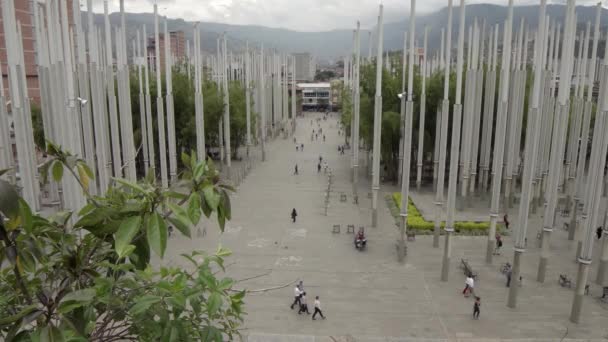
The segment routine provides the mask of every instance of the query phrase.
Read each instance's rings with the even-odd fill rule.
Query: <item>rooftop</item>
[[[328,82],[325,82],[321,83],[297,83],[297,87],[304,89],[309,88],[330,88],[330,83]]]

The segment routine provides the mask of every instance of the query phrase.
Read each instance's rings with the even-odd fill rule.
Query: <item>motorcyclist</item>
[[[365,247],[366,243],[366,240],[365,235],[363,230],[359,230],[355,238],[355,244],[356,248],[360,248]]]

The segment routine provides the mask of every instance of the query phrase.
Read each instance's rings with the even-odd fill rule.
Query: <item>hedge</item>
[[[410,198],[408,198],[408,214],[407,223],[408,229],[423,231],[434,230],[434,222],[425,220]],[[485,233],[490,226],[489,222],[459,221],[454,223],[456,232],[468,232],[472,235],[477,235],[481,233]],[[400,210],[401,206],[401,193],[396,192],[391,195],[397,208]],[[445,221],[441,221],[441,227],[445,228]]]

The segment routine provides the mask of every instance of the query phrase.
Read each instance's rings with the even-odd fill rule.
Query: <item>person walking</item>
[[[509,228],[508,213],[507,215],[506,213],[503,217],[503,221],[506,228],[506,229],[510,229]]]
[[[302,142],[300,150],[303,152],[304,148],[304,144]]]
[[[318,173],[320,173],[321,169],[321,165],[319,162],[317,166]]]
[[[298,166],[296,163],[295,168],[294,175],[298,175]]]
[[[298,313],[299,314],[303,313],[304,312],[308,314],[310,314],[309,309],[308,311],[306,296],[306,292],[302,292],[302,294],[300,298],[300,307]]]
[[[303,293],[297,284],[296,287],[294,289],[294,301],[291,305],[290,308],[293,309],[296,304],[299,305],[301,305],[301,297]]]
[[[480,309],[481,304],[480,301],[480,297],[476,296],[475,299],[473,310],[473,319],[479,319]]]
[[[324,134],[323,137],[323,142],[325,142],[326,138]]]
[[[327,318],[323,315],[321,308],[321,304],[318,296],[315,297],[314,308],[314,312],[312,318],[312,320],[315,320],[315,315],[316,317],[317,313],[321,316],[322,320],[323,319]]]
[[[602,228],[601,226],[597,228],[596,231],[596,235],[598,240],[601,239],[602,233]]]
[[[496,243],[495,245],[495,249],[493,254],[496,255],[500,255],[500,248],[501,248],[503,244],[501,235],[497,232],[495,236]]]
[[[474,280],[471,274],[468,274],[466,279],[465,282],[465,287],[462,292],[465,297],[469,297],[469,295],[474,293]]]
[[[291,213],[292,222],[296,223],[294,222],[296,222],[297,213],[295,208],[294,207]]]
[[[507,277],[506,287],[510,287],[511,280],[512,276],[512,269],[511,265],[508,265],[508,268],[506,272],[506,279]]]

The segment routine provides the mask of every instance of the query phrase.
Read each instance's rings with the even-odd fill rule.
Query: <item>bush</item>
[[[408,198],[408,207],[407,226],[409,230],[424,231],[429,231],[434,229],[434,222],[425,220],[410,198]],[[460,221],[454,223],[454,228],[457,233],[466,233],[466,235],[479,235],[486,234],[487,230],[490,226],[489,222]],[[401,206],[401,193],[397,192],[391,194],[397,208],[400,210]],[[445,228],[445,221],[441,221],[441,228]]]

